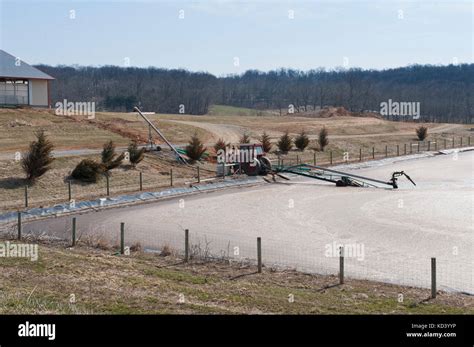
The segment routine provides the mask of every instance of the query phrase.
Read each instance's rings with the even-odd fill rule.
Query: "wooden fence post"
[[[339,266],[339,281],[341,285],[344,284],[344,248],[342,245],[340,248]]]
[[[436,258],[431,258],[431,298],[436,298]]]
[[[18,211],[18,222],[17,226],[18,230],[18,240],[21,240],[22,234],[22,216],[20,211]]]
[[[72,220],[72,242],[71,246],[73,247],[75,246],[76,238],[76,217],[73,217]]]
[[[123,254],[125,253],[125,247],[124,236],[125,238],[124,232],[125,234],[125,230],[124,225],[126,224],[122,222],[120,225],[120,254],[124,255]]]
[[[25,204],[26,209],[28,206],[28,186],[26,183],[24,192]]]
[[[257,249],[258,273],[261,273],[262,271],[262,258],[261,241],[261,237],[258,237],[257,240]]]
[[[189,260],[189,229],[185,229],[185,257],[184,262],[186,262],[186,264]]]

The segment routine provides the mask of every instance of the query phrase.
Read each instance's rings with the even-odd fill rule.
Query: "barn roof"
[[[13,78],[36,79],[53,80],[54,78],[47,74],[21,60],[17,64],[17,58],[4,51],[0,49],[0,78]]]

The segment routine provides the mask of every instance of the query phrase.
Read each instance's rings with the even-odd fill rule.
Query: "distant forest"
[[[342,106],[353,112],[380,111],[381,103],[391,100],[397,102],[420,102],[420,121],[463,123],[472,123],[474,116],[474,63],[444,66],[420,65],[384,70],[341,69],[329,70],[321,69],[306,71],[284,69],[266,72],[250,70],[240,75],[217,77],[209,73],[162,69],[108,66],[100,67],[36,66],[56,78],[51,87],[53,104],[64,99],[75,102],[96,101],[96,110],[121,111],[131,111],[134,105],[140,105],[144,110],[166,113],[182,113],[198,115],[207,113],[210,105],[218,104],[259,109],[277,109],[282,114],[287,114],[290,106],[294,106],[295,113],[306,112],[326,106]],[[385,117],[394,120],[407,120],[402,117],[389,115]]]

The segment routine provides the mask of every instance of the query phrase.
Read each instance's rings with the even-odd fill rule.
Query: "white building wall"
[[[49,106],[48,103],[48,81],[46,80],[29,80],[30,86],[30,105],[33,106]]]

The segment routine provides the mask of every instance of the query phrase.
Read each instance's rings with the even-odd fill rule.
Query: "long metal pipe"
[[[144,115],[138,107],[134,107],[134,110],[139,113],[142,118],[148,123],[150,127],[154,129],[155,131],[171,149],[183,163],[187,163],[186,161],[181,155],[174,147],[165,137],[157,127]]]
[[[313,168],[338,174],[344,176],[352,177],[375,182],[382,184],[388,185],[393,187],[393,184],[390,182],[383,181],[358,175],[346,173],[339,171],[334,170],[318,166],[306,164],[300,164],[300,165],[288,167],[283,169],[283,171],[288,170],[289,170],[300,167],[306,167]]]

